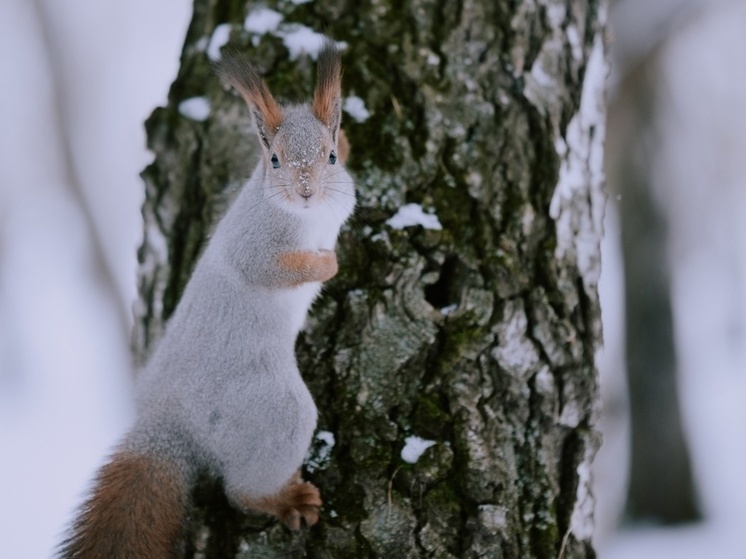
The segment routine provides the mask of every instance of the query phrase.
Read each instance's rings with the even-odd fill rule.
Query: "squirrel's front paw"
[[[338,264],[336,254],[333,250],[320,249],[317,253],[319,257],[319,268],[318,266],[319,281],[325,281],[335,276],[338,271]]]
[[[285,285],[294,286],[309,282],[323,282],[336,275],[338,268],[336,253],[330,250],[321,250],[316,252],[306,251],[288,252],[280,255],[278,259],[278,270]]]

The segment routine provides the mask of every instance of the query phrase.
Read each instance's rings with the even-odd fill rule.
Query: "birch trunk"
[[[249,114],[237,97],[222,90],[210,70],[207,58],[230,32],[230,42],[249,53],[278,97],[295,101],[310,96],[314,62],[303,55],[295,60],[286,47],[294,22],[319,30],[332,26],[336,39],[344,42],[344,95],[363,98],[369,117],[360,123],[346,113],[343,125],[353,149],[348,166],[358,182],[358,213],[338,242],[340,273],[326,288],[298,341],[299,363],[320,410],[319,432],[308,460],[306,476],[320,487],[325,502],[320,525],[296,535],[264,517],[247,517],[228,507],[219,484],[206,480],[198,489],[187,558],[278,557],[352,558],[591,557],[592,509],[589,468],[599,440],[595,431],[597,384],[594,355],[602,337],[597,290],[603,207],[601,162],[604,136],[606,59],[604,37],[605,7],[600,1],[499,0],[266,3],[284,17],[278,28],[261,35],[244,30],[245,17],[260,8],[226,0],[196,0],[178,77],[171,88],[168,107],[157,109],[147,123],[149,145],[157,157],[146,171],[145,240],[141,249],[135,351],[144,360],[171,312],[214,223],[251,170],[259,149],[249,128]],[[404,204],[419,204],[430,224],[395,228],[389,220]],[[194,114],[183,102],[197,96],[209,102],[209,115]]]

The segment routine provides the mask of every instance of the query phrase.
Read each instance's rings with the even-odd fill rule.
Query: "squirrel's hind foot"
[[[278,496],[278,505],[273,514],[288,527],[293,530],[300,530],[303,522],[307,526],[312,526],[317,523],[322,502],[318,488],[309,482],[296,481],[285,486]]]
[[[295,531],[300,530],[303,524],[310,527],[318,522],[319,510],[323,503],[318,488],[311,483],[302,481],[299,474],[295,474],[291,479],[277,494],[256,499],[252,498],[240,498],[235,500],[241,507],[269,514],[276,517],[289,528]]]

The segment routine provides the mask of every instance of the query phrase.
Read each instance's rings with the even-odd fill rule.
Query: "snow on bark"
[[[605,132],[605,85],[609,70],[603,39],[599,33],[595,37],[592,50],[586,67],[579,112],[571,119],[564,136],[556,137],[557,152],[562,159],[560,178],[550,205],[550,214],[557,224],[558,245],[556,252],[557,258],[573,257],[577,262],[580,274],[587,289],[596,288],[601,273],[600,240],[602,236],[605,199],[602,189],[604,180],[603,159]]]

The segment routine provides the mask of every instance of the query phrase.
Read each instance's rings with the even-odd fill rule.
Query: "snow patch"
[[[264,34],[276,31],[283,19],[283,15],[276,11],[265,7],[259,7],[249,13],[244,22],[244,28],[247,32],[257,34]]]
[[[550,216],[555,220],[558,233],[557,257],[562,258],[567,254],[575,254],[579,271],[587,287],[597,285],[600,275],[600,240],[603,227],[604,203],[597,198],[603,197],[601,186],[604,180],[603,165],[603,141],[605,134],[605,86],[608,73],[608,66],[604,53],[603,39],[597,34],[587,65],[582,91],[580,108],[569,124],[564,139],[558,138],[555,142],[557,152],[562,158],[559,180],[550,204]],[[592,198],[590,206],[584,201]]]
[[[416,463],[424,452],[429,448],[435,444],[435,441],[428,440],[415,436],[410,436],[405,439],[405,445],[401,451],[401,457],[403,461],[412,464]]]
[[[555,385],[554,378],[548,367],[544,367],[536,374],[535,383],[538,393],[545,395],[552,395],[555,390]]]
[[[295,60],[305,53],[315,60],[318,56],[326,36],[304,25],[297,23],[283,23],[284,15],[274,10],[263,6],[249,12],[244,22],[244,29],[253,35],[251,44],[258,45],[260,35],[271,34],[281,39],[289,53],[290,60]],[[343,50],[348,45],[343,42],[336,42],[337,49]],[[292,0],[297,4],[305,3],[311,0]]]
[[[580,423],[583,414],[574,401],[564,405],[558,422],[562,425],[572,428],[576,428]]]
[[[274,34],[281,37],[285,46],[288,50],[290,60],[294,60],[303,54],[307,54],[313,59],[317,58],[323,44],[324,35],[315,31],[308,27],[300,24],[288,24]]]
[[[325,468],[329,463],[332,451],[336,443],[334,435],[331,431],[320,430],[316,434],[305,462],[306,468],[310,473],[316,470]]]
[[[220,60],[221,56],[220,50],[229,40],[232,27],[230,23],[224,23],[217,26],[214,30],[206,50],[206,53],[209,59],[214,62]]]
[[[364,100],[357,96],[349,96],[344,99],[343,106],[343,110],[357,122],[360,123],[365,122],[370,117],[370,113],[365,106]]]
[[[185,100],[180,103],[178,107],[178,110],[181,115],[195,121],[201,122],[205,120],[209,117],[211,110],[211,105],[209,100],[204,97],[194,97]]]
[[[316,435],[316,438],[321,441],[325,443],[330,450],[334,447],[336,441],[335,440],[334,434],[329,431],[320,430]]]
[[[586,444],[586,452],[583,461],[577,466],[578,485],[574,509],[571,518],[570,530],[578,541],[587,541],[591,540],[594,530],[594,499],[592,493],[592,474],[591,465],[596,446],[592,444]]]
[[[410,203],[403,206],[398,210],[396,214],[387,220],[385,223],[394,229],[402,229],[406,227],[415,226],[419,225],[426,229],[437,230],[442,230],[442,226],[436,215],[425,213],[422,207],[418,204],[414,203]]]
[[[445,307],[439,308],[440,312],[443,316],[447,316],[451,314],[457,310],[458,308],[458,304],[453,304]]]

